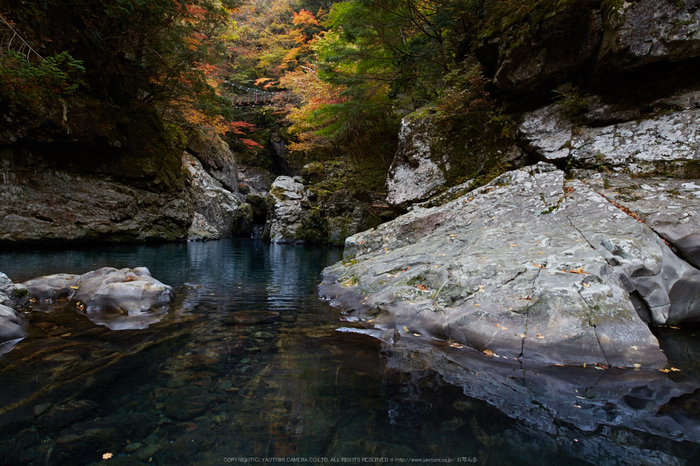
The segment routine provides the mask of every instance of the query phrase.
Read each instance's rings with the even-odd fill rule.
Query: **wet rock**
[[[696,180],[655,177],[636,179],[622,173],[601,173],[588,170],[576,170],[576,177],[586,181],[588,185],[606,198],[620,205],[636,215],[672,246],[681,257],[696,268],[700,268],[700,209],[697,204],[700,197],[700,182]]]
[[[238,165],[234,154],[226,142],[224,142],[217,134],[210,138],[204,134],[191,131],[187,141],[187,151],[198,159],[203,167],[209,175],[220,183],[223,188],[233,193],[238,192]]]
[[[72,459],[73,464],[79,461],[80,455],[91,454],[98,451],[103,451],[104,446],[125,441],[127,437],[139,437],[152,428],[152,419],[147,414],[128,414],[114,415],[90,421],[73,424],[70,428],[64,430],[55,437],[57,457],[63,460]]]
[[[3,305],[0,305],[0,355],[8,351],[20,340],[27,336],[26,328],[28,323],[25,317],[15,311],[15,310]]]
[[[82,275],[77,289],[71,299],[74,303],[78,304],[88,318],[99,325],[104,325],[113,330],[145,328],[152,323],[161,319],[163,314],[167,312],[169,306],[173,299],[172,288],[153,278],[145,267],[140,267],[133,269],[117,269],[106,267]]]
[[[196,211],[206,220],[199,229],[200,216],[194,219],[189,231],[193,236],[187,239],[206,239],[212,228],[218,232],[219,237],[242,236],[249,236],[252,226],[252,211],[249,204],[245,203],[245,198],[237,190],[237,183],[233,192],[226,189],[204,169],[200,161],[188,153],[182,155],[183,165],[191,175],[192,183],[190,190]]]
[[[153,278],[147,268],[143,267],[118,269],[107,267],[81,275],[59,274],[36,278],[24,283],[33,301],[37,301],[38,309],[51,310],[53,301],[58,298],[67,300],[91,320],[99,325],[103,325],[113,330],[145,328],[152,323],[159,321],[168,310],[170,304],[174,298],[172,288]]]
[[[520,419],[527,430],[556,438],[561,450],[571,451],[571,446],[583,447],[585,443],[591,442],[604,450],[597,452],[593,450],[581,456],[589,461],[595,458],[602,460],[608,454],[623,458],[640,450],[630,446],[634,432],[644,432],[681,442],[687,441],[694,445],[700,440],[700,431],[691,413],[668,406],[677,399],[698,390],[698,382],[680,374],[673,376],[657,370],[625,370],[614,368],[605,371],[591,367],[537,367],[509,363],[501,359],[485,359],[476,354],[453,348],[443,351],[429,345],[417,346],[403,339],[397,345],[382,347],[382,364],[388,380],[401,379],[401,374],[411,374],[413,384],[417,384],[415,367],[429,367],[423,374],[428,378],[437,374],[449,383],[461,388],[469,399],[485,401],[513,419]],[[585,435],[599,429],[619,429],[626,433],[627,441],[618,443],[611,440],[611,436]],[[642,442],[649,449],[648,436],[641,436]],[[563,429],[559,421],[572,426],[570,431]],[[649,464],[670,464],[653,461]]]
[[[260,195],[266,195],[271,189],[273,178],[270,172],[258,167],[244,167],[240,166],[238,175],[239,183],[244,185],[246,190],[245,194]]]
[[[43,429],[58,429],[71,424],[93,413],[99,408],[99,404],[90,400],[72,400],[46,409],[46,413],[42,415],[37,421],[37,426]]]
[[[49,276],[29,280],[23,284],[28,290],[29,296],[33,303],[32,308],[38,310],[52,310],[51,305],[60,300],[67,300],[74,294],[81,276],[72,274],[57,274]]]
[[[127,453],[132,453],[134,452],[143,446],[143,444],[139,442],[132,442],[134,443],[127,444],[124,450]]]
[[[187,421],[203,414],[208,408],[212,404],[216,401],[216,397],[201,387],[186,386],[172,391],[165,400],[164,405],[164,409],[166,416],[179,421]]]
[[[179,190],[154,192],[146,188],[132,186],[88,173],[74,173],[63,167],[48,167],[40,160],[33,158],[30,166],[20,167],[20,157],[15,154],[13,163],[22,169],[21,181],[14,184],[0,184],[0,241],[10,243],[26,243],[70,241],[139,242],[150,240],[172,241],[184,239],[193,214],[191,200]],[[145,178],[143,174],[137,176]]]
[[[136,450],[135,455],[138,459],[142,461],[146,461],[158,452],[161,448],[156,444],[150,444]]]
[[[640,316],[657,324],[700,319],[700,306],[695,297],[700,290],[700,273],[675,255],[652,230],[577,180],[565,181],[563,173],[548,164],[541,165],[507,173],[483,187],[442,206],[428,209],[417,208],[396,220],[347,239],[345,261],[326,269],[321,293],[340,306],[368,317],[380,329],[396,329],[402,335],[416,333],[472,347],[495,355],[541,363],[574,365],[591,364],[662,367],[666,362],[656,340]]]

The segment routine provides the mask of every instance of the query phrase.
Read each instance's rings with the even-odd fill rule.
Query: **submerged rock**
[[[321,295],[373,322],[378,328],[395,329],[401,334],[427,335],[457,345],[467,345],[487,354],[544,364],[664,367],[666,360],[644,319],[658,324],[700,320],[700,273],[676,255],[652,230],[578,180],[566,181],[563,172],[548,164],[542,164],[504,174],[487,185],[442,206],[428,209],[419,208],[376,229],[347,238],[345,261],[324,270]]]
[[[25,318],[14,310],[4,305],[0,305],[0,355],[3,354],[12,349],[17,342],[27,336],[26,326],[28,324]]]
[[[40,310],[48,310],[46,306],[53,303],[57,296],[68,301],[95,323],[106,326],[112,330],[141,329],[162,319],[173,299],[172,288],[153,278],[145,267],[118,269],[107,267],[81,275],[58,274],[38,278],[25,282],[32,301],[36,303]]]

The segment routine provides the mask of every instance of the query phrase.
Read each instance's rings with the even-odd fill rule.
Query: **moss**
[[[16,288],[13,293],[16,298],[23,298],[27,296],[28,296],[29,292],[27,288]]]

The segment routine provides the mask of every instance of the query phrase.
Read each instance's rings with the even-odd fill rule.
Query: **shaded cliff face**
[[[670,83],[660,84],[660,77],[677,87],[688,79],[687,73],[698,68],[697,58],[700,54],[700,1],[643,0],[635,1],[615,0],[553,2],[521,2],[516,6],[499,10],[486,10],[475,51],[501,95],[513,105],[532,105],[553,97],[551,90],[567,82],[582,88],[615,91],[641,80],[650,89],[666,92]]]

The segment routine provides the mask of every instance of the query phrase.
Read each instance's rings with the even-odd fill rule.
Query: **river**
[[[341,249],[266,244],[258,240],[236,239],[216,242],[14,251],[0,254],[0,270],[16,282],[52,273],[82,273],[101,267],[148,267],[154,277],[174,287],[177,300],[164,318],[146,329],[112,331],[67,308],[32,313],[28,337],[0,359],[0,463],[9,465],[156,464],[319,464],[334,463],[359,464],[439,463],[504,465],[599,464],[695,464],[700,454],[700,380],[695,355],[700,354],[694,333],[663,329],[665,348],[681,370],[672,373],[553,368],[527,369],[486,359],[480,354],[427,342],[389,346],[365,335],[336,331],[347,324],[339,310],[316,298],[315,287],[322,268],[341,259]]]

